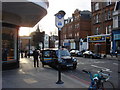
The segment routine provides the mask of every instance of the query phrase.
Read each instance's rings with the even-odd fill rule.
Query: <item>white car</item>
[[[100,60],[101,56],[100,54],[96,54],[91,51],[86,51],[83,53],[83,57],[87,58],[85,57],[94,58],[99,58]]]
[[[72,56],[77,56],[80,51],[78,50],[71,50],[70,53]]]

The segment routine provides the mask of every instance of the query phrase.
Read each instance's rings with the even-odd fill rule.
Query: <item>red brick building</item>
[[[67,47],[69,49],[78,49],[79,51],[80,47],[80,40],[82,39],[84,40],[88,35],[92,35],[90,34],[91,32],[91,12],[86,10],[82,11],[81,11],[77,9],[76,9],[72,15],[72,17],[65,20],[65,24],[61,31],[61,35],[62,45]]]
[[[109,54],[110,52],[111,44],[110,42],[111,38],[110,40],[111,36],[111,31],[113,26],[113,22],[112,15],[114,10],[115,2],[110,2],[110,1],[108,2],[91,2],[92,12],[92,23],[91,27],[92,25],[91,34],[93,36],[88,36],[88,40],[87,38],[89,45],[89,49],[97,53],[105,54]]]

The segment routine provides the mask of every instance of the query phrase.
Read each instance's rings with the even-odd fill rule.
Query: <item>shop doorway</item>
[[[94,51],[96,54],[100,54],[101,50],[100,52],[101,48],[101,44],[97,43],[96,43],[94,49]]]

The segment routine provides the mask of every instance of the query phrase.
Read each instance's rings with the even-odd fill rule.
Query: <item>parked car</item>
[[[87,50],[83,50],[79,52],[78,51],[77,56],[83,57],[83,53]]]
[[[101,55],[99,54],[93,53],[95,52],[89,51],[88,50],[83,53],[83,57],[88,58],[101,58]]]
[[[72,49],[74,50],[70,50],[71,57],[72,56],[77,56],[81,53],[80,52],[79,50]]]
[[[31,50],[27,52],[27,56],[33,56],[33,51]]]
[[[76,69],[77,65],[77,59],[73,57],[72,58],[68,50],[66,49],[61,49],[59,52],[58,49],[45,49],[47,50],[43,50],[41,51],[41,55],[42,55],[40,59],[42,63],[43,68],[45,66],[43,65],[48,65],[52,67],[58,68],[60,64],[61,68],[69,68]],[[58,60],[59,54],[61,56],[61,60]]]

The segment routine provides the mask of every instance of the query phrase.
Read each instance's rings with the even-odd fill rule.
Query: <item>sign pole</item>
[[[64,83],[61,79],[61,67],[60,63],[59,63],[58,67],[59,65],[58,70],[58,82],[57,80],[56,84],[63,84]],[[59,48],[58,52],[59,52],[60,55],[61,46],[61,37],[60,39],[61,32],[60,28],[58,28],[58,33],[59,41],[58,50]],[[59,62],[61,59],[61,57],[59,54],[58,58]]]
[[[61,79],[61,56],[60,52],[61,48],[61,37],[60,39],[61,33],[61,29],[64,25],[64,18],[65,12],[61,10],[62,11],[60,11],[56,14],[55,15],[55,24],[58,29],[58,38],[59,36],[58,40],[59,38],[58,51],[58,63],[59,61],[58,70],[58,82],[57,80],[56,84],[63,84],[64,83]]]

